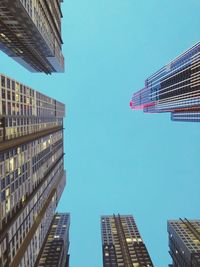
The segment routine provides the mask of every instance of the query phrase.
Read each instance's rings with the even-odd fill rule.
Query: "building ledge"
[[[44,130],[34,133],[27,135],[26,135],[9,140],[4,141],[0,143],[0,153],[5,152],[8,150],[15,148],[21,145],[26,144],[43,137],[53,133],[56,132],[63,130],[63,128],[62,126],[58,126],[56,127],[55,127]]]
[[[46,174],[33,191],[26,199],[19,209],[13,214],[6,224],[2,229],[0,232],[0,242],[5,238],[6,234],[8,234],[9,229],[12,225],[14,221],[18,218],[25,209],[29,203],[35,196],[39,190],[47,180],[50,174],[61,160],[63,159],[64,155],[63,153],[61,156],[53,165],[48,171]],[[62,178],[65,173],[64,172],[64,170],[63,173],[61,174]]]

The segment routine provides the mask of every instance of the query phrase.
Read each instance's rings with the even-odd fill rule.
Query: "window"
[[[4,87],[5,87],[5,77],[3,76],[1,76],[1,86]]]
[[[15,90],[15,83],[16,82],[12,81],[12,90]]]
[[[5,89],[2,89],[2,98],[5,99]]]
[[[10,90],[10,79],[7,79],[7,86]]]

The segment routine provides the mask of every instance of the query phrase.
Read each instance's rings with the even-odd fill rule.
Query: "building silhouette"
[[[62,54],[62,45],[63,43],[61,35],[61,17],[62,19],[61,4],[62,0],[54,0],[56,1],[48,0],[5,0],[0,2],[0,49],[29,70],[33,72],[44,72],[48,74],[55,72],[64,72],[64,58]]]
[[[69,265],[69,256],[68,252],[69,246],[69,233],[70,219],[70,215],[67,213],[57,213],[54,217],[52,224],[50,228],[49,234],[48,234],[40,256],[37,263],[35,264],[39,267],[50,267],[54,266],[61,267],[68,267]]]
[[[125,267],[152,267],[153,265],[150,257],[146,247],[143,241],[139,232],[133,216],[129,215],[114,215],[110,216],[102,216],[101,219],[102,246],[103,258],[103,267],[114,267],[118,266]]]
[[[56,208],[66,183],[66,176],[64,168],[63,131],[63,118],[65,114],[65,105],[26,86],[4,75],[0,74],[0,178],[0,195],[1,199],[0,204],[1,213],[0,220],[0,267],[33,267],[38,257],[53,220]]]
[[[200,220],[193,220],[182,219],[178,220],[172,220],[168,221],[169,246],[169,252],[172,258],[173,264],[172,264],[168,266],[175,267],[196,267],[200,266]]]
[[[140,109],[147,113],[152,113],[171,112],[171,119],[175,121],[181,121],[200,122],[200,42],[169,63],[154,74],[146,79],[144,88],[134,94],[130,103],[131,108],[135,110]]]

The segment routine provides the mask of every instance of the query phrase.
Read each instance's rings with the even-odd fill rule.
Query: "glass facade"
[[[196,111],[184,112],[178,111],[180,112],[172,112],[171,115],[171,119],[174,121],[184,121],[188,122],[186,121],[195,122],[200,122],[200,111]]]
[[[0,142],[3,141],[30,134],[47,129],[58,127],[62,128],[63,120],[65,113],[64,105],[58,101],[57,101],[34,90],[29,87],[22,84],[4,75],[0,74],[0,138]]]
[[[66,213],[57,213],[54,217],[53,221],[42,251],[41,255],[38,260],[39,261],[35,264],[39,267],[50,267],[54,266],[59,267],[68,267],[69,265],[69,256],[68,252],[69,248],[69,236],[70,218],[70,214]]]
[[[62,16],[61,7],[61,1],[43,0],[5,0],[0,2],[0,49],[31,71],[36,72],[43,72],[47,73],[56,72],[64,72],[64,58],[62,54],[62,45],[63,43],[61,35],[61,20]]]
[[[102,247],[103,255],[103,267],[117,267],[119,266],[124,267],[152,267],[153,265],[145,245],[141,237],[134,219],[131,215],[124,216],[118,215],[111,216],[102,216],[101,219]]]
[[[175,267],[196,267],[200,266],[200,220],[191,220],[183,219],[185,220],[179,219],[181,220],[174,220],[168,221],[169,244],[170,251],[169,252],[172,258],[173,264],[170,266]]]
[[[34,267],[46,238],[53,220],[56,208],[66,183],[66,175],[64,169],[63,128],[63,117],[65,114],[65,108],[63,104],[28,87],[4,75],[0,75],[0,93],[2,97],[0,99],[0,128],[1,132],[0,147],[0,235],[0,266],[5,267]]]
[[[197,44],[172,61],[153,75],[148,78],[145,82],[145,88],[134,94],[130,103],[131,109],[142,109],[146,112],[153,113],[168,112],[172,112],[172,120],[183,121],[191,121],[196,122],[200,121],[197,119],[200,106],[200,43]]]

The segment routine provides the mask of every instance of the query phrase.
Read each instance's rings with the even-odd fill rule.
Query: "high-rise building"
[[[169,252],[172,258],[173,264],[168,266],[177,267],[199,267],[200,265],[200,220],[193,220],[182,219],[178,220],[172,220],[168,221],[169,246],[170,251]]]
[[[26,86],[0,73],[0,182],[0,267],[33,267],[36,261],[52,222],[58,202],[60,198],[66,182],[66,177],[64,169],[63,130],[63,118],[65,114],[65,105]]]
[[[119,266],[124,267],[152,267],[153,265],[150,257],[146,247],[143,241],[139,232],[133,216],[129,215],[125,216],[117,215],[110,216],[102,216],[101,219],[102,246],[103,258],[103,267],[115,267]]]
[[[38,262],[36,262],[36,266],[39,267],[53,267],[51,266],[60,267],[68,267],[69,265],[69,256],[68,252],[69,246],[69,233],[70,219],[70,215],[67,213],[57,213],[54,217],[54,219],[51,226],[42,250],[41,254],[38,258]]]
[[[130,103],[131,109],[143,109],[144,112],[150,113],[171,112],[171,119],[175,121],[185,121],[200,122],[200,42],[169,63],[147,79],[146,79],[144,88],[134,94]]]
[[[62,45],[63,43],[61,35],[61,17],[62,19],[61,4],[62,0],[5,0],[0,2],[0,49],[29,70],[33,72],[44,72],[48,74],[55,72],[64,72],[64,58],[62,54]]]

